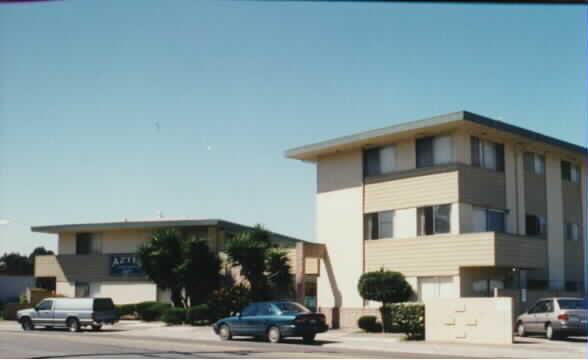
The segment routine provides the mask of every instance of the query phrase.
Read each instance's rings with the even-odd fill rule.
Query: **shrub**
[[[378,322],[376,316],[363,316],[358,319],[358,327],[362,329],[367,332],[381,332],[382,330],[382,324]]]
[[[167,324],[173,325],[185,323],[187,319],[188,310],[184,308],[175,308],[167,307],[161,315],[161,320]]]
[[[416,303],[412,304],[394,304],[386,306],[386,312],[390,312],[395,325],[399,330],[407,335],[408,339],[424,339],[425,333],[425,309],[424,304],[419,304]]]
[[[209,324],[211,318],[209,310],[209,306],[206,304],[201,304],[191,307],[189,310],[188,318],[188,322],[192,325],[205,325]]]
[[[383,269],[379,271],[364,273],[360,278],[358,285],[358,290],[363,299],[382,302],[384,306],[389,303],[394,303],[407,301],[412,294],[412,289],[410,285],[402,274],[398,272],[388,271],[384,271]]]
[[[155,302],[150,301],[148,302],[144,302],[136,305],[136,310],[141,320],[146,321],[156,321],[160,319],[164,311],[170,308],[171,304],[167,303]]]
[[[231,315],[242,310],[250,302],[251,296],[249,289],[242,285],[238,285],[233,287],[220,289],[214,292],[210,298],[208,303],[209,313],[209,319],[212,323],[217,320]]]
[[[137,309],[136,304],[124,304],[122,305],[116,305],[116,307],[119,317],[130,315],[135,315],[136,309]]]

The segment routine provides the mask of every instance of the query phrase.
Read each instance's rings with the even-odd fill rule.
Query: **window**
[[[241,316],[255,316],[256,314],[258,305],[256,304],[252,304],[245,308],[241,314]]]
[[[586,310],[586,301],[584,300],[568,299],[557,299],[560,309],[567,310]]]
[[[578,241],[579,237],[579,225],[574,223],[566,223],[565,226],[565,236],[566,240],[574,241]]]
[[[526,152],[524,155],[524,166],[526,171],[530,173],[535,173],[533,174],[541,175],[545,174],[545,157],[539,153]]]
[[[542,236],[546,235],[546,221],[544,216],[540,216],[528,214],[526,216],[526,234],[530,236]]]
[[[258,305],[256,314],[260,316],[275,315],[277,312],[271,304],[267,303],[258,304]]]
[[[454,161],[452,141],[451,136],[439,136],[435,137],[431,137],[421,138],[416,140],[416,162],[417,168],[431,167],[435,165],[444,164]]]
[[[365,151],[364,155],[365,171],[365,176],[375,176],[389,173],[393,172],[396,168],[396,151],[395,146],[388,146],[384,147],[372,149]]]
[[[501,210],[475,207],[473,209],[473,232],[505,232],[505,211]]]
[[[393,238],[394,234],[393,228],[394,216],[394,211],[384,211],[386,212],[373,213],[365,215],[365,227],[366,231],[365,238],[367,240],[373,240],[387,238]]]
[[[451,223],[451,204],[443,205],[419,208],[418,211],[418,235],[427,235],[443,233],[449,233],[451,230],[450,221]]]
[[[480,139],[479,137],[472,136],[471,139],[471,153],[472,165],[474,166],[491,169],[499,171],[504,171],[504,145]]]
[[[75,297],[89,297],[90,295],[90,287],[89,283],[85,282],[76,282],[75,285]]]
[[[575,183],[580,183],[580,171],[579,167],[567,161],[561,161],[561,167],[562,179],[565,180]]]
[[[274,304],[276,305],[276,306],[282,314],[287,313],[292,313],[309,312],[309,310],[305,307],[299,304],[291,302],[282,302]]]
[[[50,310],[52,309],[53,301],[51,300],[47,300],[42,302],[36,307],[38,311],[44,310]]]
[[[100,242],[95,233],[76,233],[76,254],[81,255],[101,253],[100,244]]]

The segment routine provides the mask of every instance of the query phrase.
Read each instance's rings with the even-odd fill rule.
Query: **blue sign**
[[[111,276],[120,276],[124,277],[131,276],[146,276],[141,266],[139,257],[135,254],[120,254],[118,255],[111,255],[110,260],[110,272]]]

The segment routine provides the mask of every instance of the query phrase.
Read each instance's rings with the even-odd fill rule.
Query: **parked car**
[[[518,336],[525,336],[532,333],[545,334],[548,339],[554,339],[559,337],[574,336],[586,336],[587,332],[587,319],[586,300],[579,298],[545,298],[539,300],[526,312],[518,316],[516,323],[516,327]]]
[[[111,299],[109,298],[46,298],[33,308],[24,309],[17,312],[17,320],[21,325],[24,330],[33,330],[37,326],[45,326],[46,328],[61,327],[67,328],[73,332],[77,332],[83,327],[90,327],[97,332],[101,329],[103,324],[114,324],[119,320],[117,312]]]
[[[234,336],[244,336],[263,337],[274,343],[280,342],[282,339],[290,337],[301,337],[305,343],[313,342],[317,333],[326,332],[328,328],[324,314],[312,312],[302,305],[294,302],[287,301],[255,302],[248,306],[235,316],[222,319],[213,324],[213,328],[216,334],[220,336],[221,340],[229,340]]]

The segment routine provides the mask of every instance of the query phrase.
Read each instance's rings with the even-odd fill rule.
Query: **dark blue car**
[[[326,332],[328,328],[324,314],[312,312],[305,307],[297,303],[288,301],[255,302],[248,306],[240,313],[235,316],[222,319],[213,324],[213,328],[216,334],[218,334],[222,340],[229,340],[234,336],[250,336],[267,338],[271,343],[276,343],[287,337],[302,337],[305,343],[313,342],[317,333]]]

